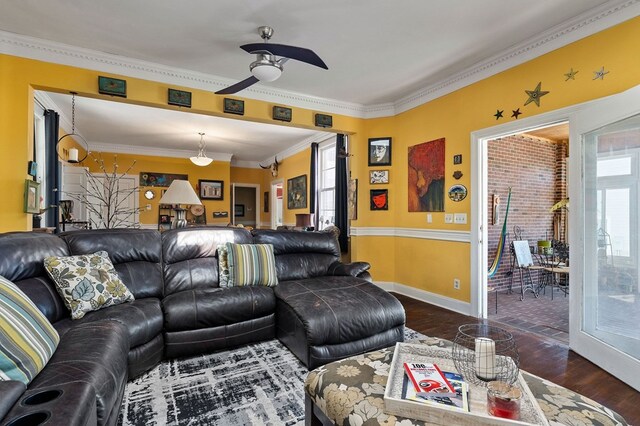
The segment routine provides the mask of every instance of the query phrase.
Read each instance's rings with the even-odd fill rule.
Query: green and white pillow
[[[72,319],[80,319],[88,312],[134,300],[134,296],[120,279],[106,251],[100,251],[93,254],[59,257],[48,257],[44,259],[44,267],[55,283],[57,290],[67,307],[71,312]]]
[[[269,244],[242,244],[226,243],[229,273],[228,286],[254,286],[261,285],[274,287],[278,284],[273,245]]]
[[[59,335],[47,319],[29,298],[13,283],[0,275],[0,380],[16,380],[28,384],[42,370],[57,348],[59,341]]]

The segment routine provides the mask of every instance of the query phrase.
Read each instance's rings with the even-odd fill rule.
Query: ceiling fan
[[[240,48],[251,54],[255,54],[257,57],[255,61],[250,64],[250,69],[252,76],[235,84],[214,93],[217,94],[232,94],[240,91],[260,81],[267,82],[271,82],[277,80],[283,72],[283,65],[290,59],[301,61],[324,69],[329,69],[324,62],[316,53],[309,49],[281,44],[268,43],[275,30],[268,26],[262,26],[258,28],[258,33],[264,41],[263,43],[253,43],[240,46]]]

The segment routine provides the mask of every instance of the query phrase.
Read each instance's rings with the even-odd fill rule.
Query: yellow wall
[[[359,141],[355,166],[351,169],[359,180],[359,206],[357,226],[366,227],[374,226],[458,230],[468,231],[471,226],[444,224],[444,213],[432,213],[433,223],[427,224],[426,213],[409,213],[407,208],[408,190],[407,157],[410,146],[444,137],[446,141],[446,157],[445,188],[460,183],[471,189],[470,132],[512,121],[511,112],[519,107],[523,118],[621,92],[640,83],[640,17],[574,43],[393,117],[365,121],[365,131]],[[393,281],[463,301],[470,301],[470,267],[469,244],[418,239],[361,236],[351,238],[352,260],[369,260],[373,264],[372,273],[376,280]],[[388,212],[369,211],[369,195],[368,171],[375,168],[366,167],[366,142],[368,137],[393,137],[389,190],[390,206]],[[540,108],[533,103],[524,106],[527,96],[524,90],[532,90],[542,81],[542,90],[551,92],[540,99]],[[470,196],[457,204],[446,198],[445,209],[446,213],[463,212],[470,215]],[[594,70],[599,70],[603,65],[608,72],[603,80],[593,80]],[[572,68],[579,71],[574,80],[565,81],[565,75]],[[463,164],[453,166],[454,154],[463,154]],[[461,290],[453,290],[453,278],[461,278]],[[498,121],[493,115],[497,109],[504,110],[504,118]],[[458,181],[451,176],[455,170],[461,170],[464,176]]]
[[[458,182],[470,188],[470,132],[511,121],[511,111],[520,108],[522,118],[621,92],[640,83],[640,17],[621,24],[393,117],[364,120],[333,114],[334,130],[350,134],[351,176],[359,180],[357,227],[380,227],[469,230],[469,225],[444,225],[444,213],[433,213],[433,223],[427,224],[426,213],[407,213],[407,151],[410,146],[442,137],[446,139],[446,188]],[[179,108],[166,105],[167,84],[126,77],[128,89],[128,99],[112,98],[97,94],[97,76],[104,73],[4,55],[0,56],[0,127],[3,131],[0,147],[4,155],[0,156],[0,186],[3,190],[3,207],[0,211],[0,231],[29,229],[31,217],[22,212],[24,182],[32,137],[33,88],[62,92],[76,91],[86,96],[167,108]],[[351,238],[352,260],[366,260],[372,263],[375,280],[397,282],[464,301],[469,301],[469,244],[421,239],[361,236]],[[389,190],[390,204],[388,211],[370,211],[367,154],[368,137],[393,137]],[[225,168],[213,169],[213,174],[221,173],[225,182],[225,201],[207,207],[208,216],[214,209],[229,210],[229,182],[260,183],[262,194],[270,190],[269,183],[274,179],[264,172],[230,167]],[[195,185],[200,176],[209,177],[208,171],[196,170],[163,157],[156,157],[136,166],[151,171],[182,172],[188,168],[190,181]],[[309,173],[310,153],[308,149],[283,160],[278,178],[284,180],[285,194],[287,178]],[[206,91],[184,88],[194,93],[192,112],[222,116],[222,97]],[[246,99],[244,116],[234,118],[273,123],[270,117],[273,104]],[[291,126],[313,128],[313,111],[294,108]],[[524,90],[533,90],[538,83],[550,94],[542,97],[540,108],[532,103],[524,107],[527,96]],[[445,200],[445,212],[470,212],[470,195],[462,203]],[[285,202],[284,223],[295,223],[295,213],[307,213],[309,208],[287,211]],[[608,73],[603,80],[593,80],[593,72],[604,66]],[[565,81],[564,74],[572,68],[579,71],[575,80]],[[451,160],[454,154],[463,154],[463,164],[454,166]],[[462,288],[454,291],[451,284],[454,277],[461,279]],[[147,224],[157,220],[153,210],[150,216],[140,216]],[[504,118],[497,122],[493,115],[497,109],[504,110]],[[457,182],[452,176],[454,170],[462,170],[463,178]],[[269,221],[270,215],[261,212],[261,222]]]

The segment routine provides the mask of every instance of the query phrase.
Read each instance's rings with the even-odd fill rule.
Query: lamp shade
[[[301,227],[306,228],[311,226],[312,216],[311,214],[296,214],[296,227]]]
[[[171,204],[200,205],[202,204],[199,198],[189,182],[184,180],[174,180],[159,201],[160,204]]]

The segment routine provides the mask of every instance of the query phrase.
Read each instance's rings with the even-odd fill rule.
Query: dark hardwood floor
[[[614,410],[624,417],[629,424],[640,425],[640,393],[574,352],[569,350],[567,346],[549,338],[513,328],[508,330],[516,337],[519,352],[521,369],[544,378],[588,397]],[[407,314],[407,326],[423,334],[453,340],[456,335],[459,325],[477,322],[476,318],[467,316],[394,293],[404,306]]]

